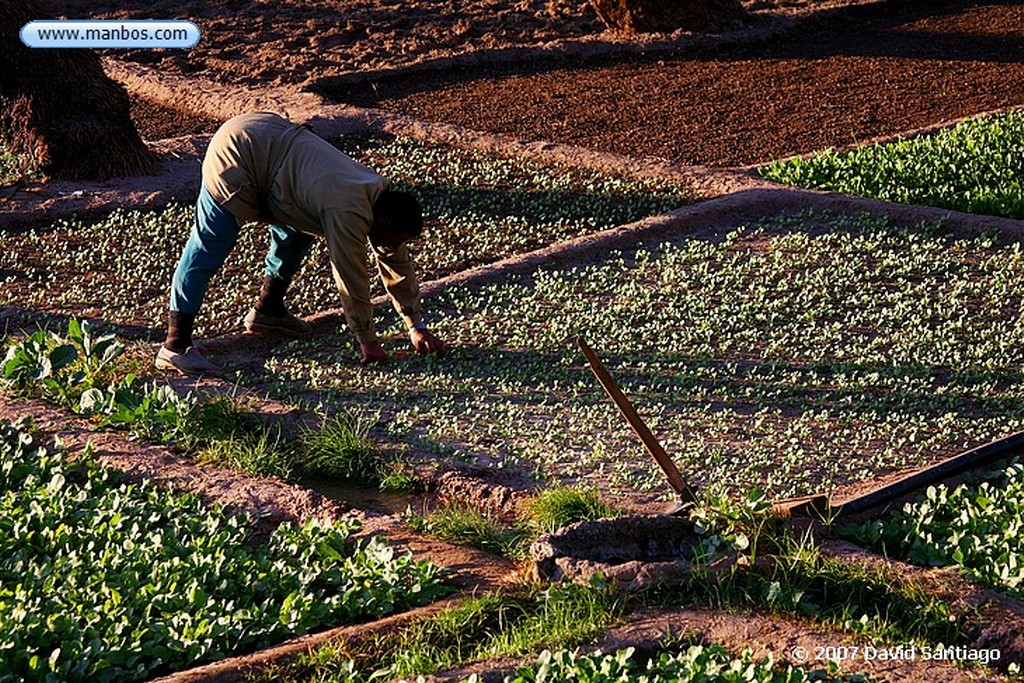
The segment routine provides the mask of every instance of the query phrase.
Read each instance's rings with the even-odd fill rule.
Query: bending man
[[[387,361],[387,356],[376,335],[371,304],[367,248],[373,248],[384,287],[409,329],[410,341],[419,353],[444,353],[445,345],[426,328],[420,311],[419,288],[406,244],[422,232],[422,212],[414,196],[389,189],[390,181],[356,162],[308,130],[270,113],[250,113],[228,120],[213,136],[202,166],[202,186],[197,203],[195,223],[172,280],[167,336],[156,358],[156,367],[194,375],[218,371],[192,344],[192,328],[212,275],[219,269],[236,242],[240,223],[256,220],[270,224],[270,246],[265,260],[266,271],[259,299],[243,320],[247,332],[279,332],[299,337],[309,332],[309,325],[286,310],[283,297],[317,234],[326,238],[334,277],[340,293],[346,319],[360,345],[363,364]]]

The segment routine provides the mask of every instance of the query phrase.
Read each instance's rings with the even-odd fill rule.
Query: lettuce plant
[[[440,568],[395,552],[380,537],[356,538],[360,525],[354,520],[279,526],[265,545],[254,544],[252,521],[205,505],[195,496],[165,491],[149,483],[129,484],[119,474],[96,464],[88,453],[71,459],[62,449],[38,445],[25,425],[0,422],[0,681],[134,681],[264,646],[317,628],[374,618],[430,601],[445,591]]]

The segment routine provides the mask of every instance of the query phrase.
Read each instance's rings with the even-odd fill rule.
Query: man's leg
[[[172,280],[169,310],[167,337],[162,347],[173,354],[184,354],[192,345],[192,334],[195,318],[200,308],[211,278],[221,266],[237,241],[239,229],[237,219],[214,200],[204,186],[197,200],[194,225],[180,258]],[[165,360],[171,356],[162,352]]]
[[[285,226],[270,225],[270,245],[265,261],[265,275],[259,299],[254,308],[246,317],[246,329],[251,332],[267,332],[271,331],[294,335],[303,335],[309,332],[309,325],[289,313],[284,303],[284,298],[292,279],[299,269],[314,240],[312,236]]]

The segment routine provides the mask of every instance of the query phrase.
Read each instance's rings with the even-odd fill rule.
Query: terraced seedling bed
[[[71,457],[61,448],[35,442],[29,425],[0,422],[0,550],[0,680],[134,681],[277,643],[286,638],[334,625],[372,619],[431,601],[446,592],[439,567],[395,553],[381,538],[356,537],[360,525],[354,520],[279,525],[265,543],[254,540],[255,521],[203,505],[195,496],[161,490],[150,483],[130,484],[118,473],[96,464],[87,451]]]
[[[1004,114],[969,119],[952,127],[931,134],[839,152],[830,149],[805,159],[797,158],[775,162],[761,169],[760,174],[772,180],[805,188],[829,190],[897,202],[935,206],[969,212],[1017,218],[1024,217],[1024,202],[1021,198],[1021,175],[1024,170],[1024,112],[1016,111]]]
[[[760,493],[740,502],[714,501],[697,509],[693,517],[697,536],[675,537],[668,530],[689,526],[683,518],[635,517],[632,522],[670,535],[659,539],[661,551],[672,545],[688,546],[693,570],[650,582],[645,591],[623,592],[623,585],[596,574],[587,582],[509,586],[509,591],[478,596],[414,623],[364,639],[324,644],[288,663],[268,669],[256,680],[321,681],[416,680],[416,676],[443,673],[430,680],[465,681],[474,670],[485,681],[513,680],[576,680],[570,673],[577,665],[580,680],[635,680],[648,664],[666,680],[689,680],[690,666],[700,663],[709,680],[777,680],[771,676],[794,676],[788,680],[823,679],[864,680],[856,672],[879,670],[871,655],[856,656],[867,644],[881,651],[899,644],[932,650],[971,646],[970,625],[977,612],[936,586],[888,567],[860,565],[829,556],[808,536],[794,533],[766,514],[771,506]],[[641,650],[634,658],[620,650],[611,661],[600,654],[581,655],[578,663],[573,649],[609,646],[613,649],[632,643]],[[599,544],[599,531],[608,520],[572,527],[556,536],[584,535]],[[528,664],[515,673],[516,662],[530,662],[545,648],[558,652],[543,654],[536,666]],[[828,668],[813,673],[786,665],[786,661]],[[740,663],[752,678],[728,677]],[[610,538],[603,552],[628,551]],[[613,678],[587,678],[596,669]],[[985,679],[986,672],[975,670],[969,679]],[[770,653],[784,660],[780,665],[764,658]],[[891,666],[884,673],[902,681]],[[749,647],[757,650],[756,656],[741,653]],[[967,680],[954,674],[944,680]]]
[[[944,484],[930,487],[916,499],[883,518],[848,528],[844,533],[854,540],[896,558],[927,566],[956,566],[968,577],[1019,598],[1024,595],[1024,548],[1021,544],[1020,531],[1024,521],[1021,516],[1024,493],[1024,466],[1016,462],[988,474],[981,480],[953,486]]]
[[[594,381],[572,341],[577,334],[589,339],[680,467],[699,487],[764,488],[773,496],[811,493],[933,460],[1021,429],[1023,414],[1019,313],[1024,262],[1017,246],[947,237],[934,228],[897,229],[868,216],[788,215],[726,233],[677,238],[633,252],[591,255],[592,263],[565,270],[545,268],[495,284],[452,289],[427,301],[435,329],[453,345],[445,359],[408,357],[403,329],[384,326],[399,362],[370,370],[354,366],[354,350],[320,338],[296,341],[276,350],[261,371],[242,378],[290,400],[379,412],[378,436],[432,458],[449,458],[565,482],[586,481],[608,492],[668,491],[665,482]]]
[[[579,235],[605,229],[678,207],[694,198],[688,189],[665,182],[621,178],[565,167],[549,167],[400,138],[354,138],[341,141],[347,151],[421,197],[426,212],[426,236],[413,249],[422,281]],[[170,279],[193,220],[191,207],[173,206],[154,212],[117,211],[100,221],[67,220],[27,232],[1,236],[0,272],[7,305],[25,310],[19,318],[31,325],[42,311],[62,315],[95,316],[118,326],[124,335],[158,335],[164,323]],[[197,329],[205,337],[240,331],[240,320],[254,300],[262,275],[267,236],[264,230],[246,225],[227,264],[212,282]],[[339,307],[339,300],[329,274],[326,246],[318,239],[288,298],[296,311],[303,315]]]

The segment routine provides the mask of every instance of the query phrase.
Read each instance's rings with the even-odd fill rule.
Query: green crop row
[[[398,357],[390,366],[370,369],[356,366],[346,340],[301,339],[278,349],[262,371],[243,378],[290,400],[338,406],[373,405],[381,412],[377,439],[398,441],[426,455],[470,460],[491,468],[520,467],[568,484],[580,479],[605,491],[668,491],[664,480],[597,384],[572,339],[586,336],[681,468],[700,487],[726,482],[736,490],[764,487],[770,497],[818,491],[838,483],[875,477],[880,472],[925,462],[1024,428],[1024,324],[1018,315],[1024,298],[1024,252],[983,239],[955,240],[928,229],[900,231],[874,218],[819,216],[778,217],[715,241],[684,237],[656,248],[609,255],[603,262],[561,270],[545,269],[484,287],[452,289],[425,303],[432,328],[453,346],[445,359],[412,357],[398,322],[386,330],[385,346]]]
[[[964,484],[951,488],[945,485],[928,488],[925,495],[882,520],[876,520],[847,530],[848,535],[856,541],[901,559],[927,566],[958,566],[968,576],[987,585],[997,587],[1015,596],[1024,596],[1024,538],[1021,533],[1024,523],[1024,465],[1016,463],[987,476],[985,481],[973,484]]]
[[[516,673],[504,679],[505,683],[540,683],[571,680],[592,683],[786,683],[802,683],[812,681],[865,681],[863,676],[839,676],[830,674],[827,670],[807,670],[790,666],[778,666],[771,657],[757,661],[748,650],[737,657],[720,645],[694,645],[680,652],[666,652],[643,663],[634,657],[634,647],[606,654],[599,651],[588,654],[579,654],[575,651],[544,651],[533,665],[520,668]],[[480,679],[474,674],[462,683],[478,683]]]
[[[0,681],[35,680],[100,681],[137,680],[278,641],[320,627],[376,617],[432,600],[442,592],[439,568],[398,555],[379,538],[353,538],[360,525],[354,521],[279,525],[266,545],[253,545],[250,521],[203,505],[196,496],[165,492],[148,483],[134,484],[95,463],[88,453],[72,459],[60,448],[48,449],[34,442],[25,426],[0,422]]]
[[[418,193],[425,208],[426,236],[413,246],[420,278],[428,280],[585,233],[606,229],[680,206],[692,196],[685,188],[662,182],[623,179],[565,167],[553,168],[403,139],[369,140],[360,138],[343,142],[352,153],[390,177],[400,187]],[[24,309],[25,324],[36,322],[41,311],[64,315],[93,316],[118,325],[124,335],[162,337],[171,277],[193,221],[192,207],[172,206],[155,212],[116,211],[98,221],[64,220],[27,232],[0,236],[0,285],[5,291],[5,304]],[[264,229],[250,224],[242,228],[238,244],[222,270],[213,278],[196,331],[208,337],[242,330],[240,320],[256,298],[263,272],[268,237]],[[317,240],[289,295],[289,303],[301,315],[340,307],[323,240]]]
[[[904,203],[934,206],[975,213],[1024,218],[1024,111],[1014,111],[1007,114],[971,119],[933,134],[863,147],[845,152],[828,150],[808,159],[794,159],[777,161],[761,169],[761,174],[768,179],[801,187],[828,190]]]
[[[260,417],[244,413],[242,401],[223,396],[201,399],[191,393],[180,396],[168,383],[138,381],[133,373],[125,373],[121,359],[126,346],[111,333],[97,335],[90,322],[70,319],[66,337],[43,328],[26,337],[0,338],[0,348],[7,346],[0,367],[0,385],[17,395],[39,397],[94,421],[100,427],[112,427],[129,431],[133,437],[171,445],[200,460],[245,471],[256,476],[275,476],[288,479],[300,473],[371,484],[392,490],[404,490],[412,486],[410,472],[396,454],[379,450],[369,436],[372,423],[353,412],[337,411],[317,428],[305,428],[296,439],[286,440]]]

